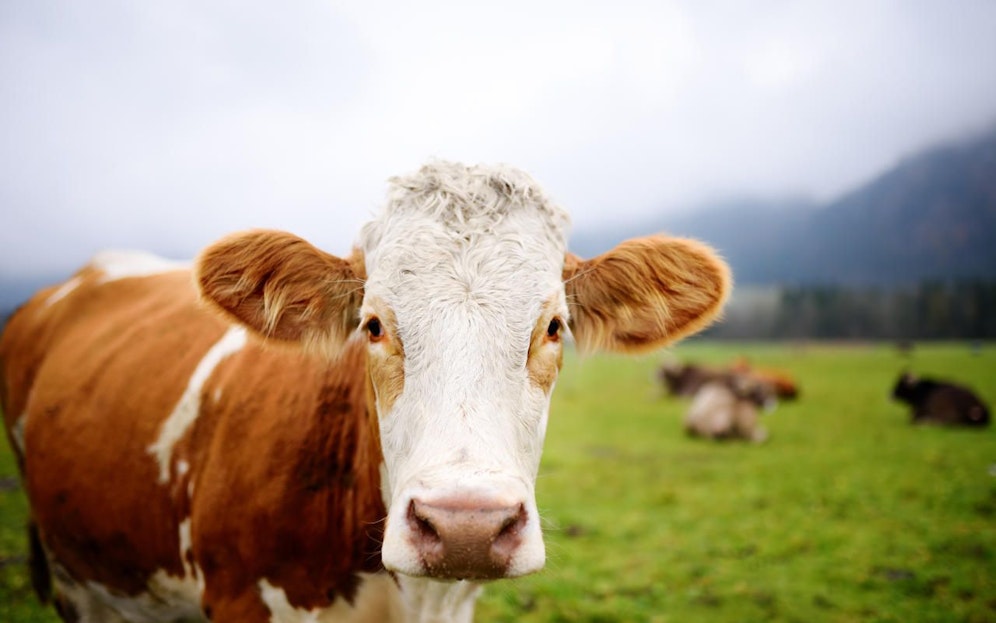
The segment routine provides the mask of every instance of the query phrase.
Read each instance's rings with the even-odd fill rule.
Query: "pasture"
[[[720,365],[744,354],[755,364],[791,370],[801,384],[801,398],[764,417],[771,439],[761,446],[687,439],[680,426],[687,402],[665,396],[653,377],[662,356],[578,358],[569,352],[555,394],[537,492],[545,527],[549,562],[541,574],[487,586],[475,619],[482,622],[737,621],[996,621],[996,432],[910,427],[906,407],[889,399],[891,387],[902,368],[949,378],[972,386],[991,407],[996,405],[996,345],[985,345],[976,353],[963,344],[918,345],[905,357],[889,344],[744,344],[690,341],[669,351],[680,359]],[[56,621],[53,614],[37,605],[26,577],[24,532],[26,505],[8,447],[0,442],[0,621]]]

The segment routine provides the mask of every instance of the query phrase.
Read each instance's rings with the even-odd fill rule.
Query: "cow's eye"
[[[558,318],[553,318],[550,322],[547,329],[547,334],[548,338],[554,340],[558,339],[562,328],[562,321]]]
[[[372,317],[366,322],[365,328],[371,341],[375,341],[381,339],[383,336],[383,329],[381,323],[377,317]]]

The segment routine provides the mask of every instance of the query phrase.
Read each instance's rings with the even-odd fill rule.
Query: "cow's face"
[[[359,251],[346,261],[330,256],[285,233],[252,232],[225,240],[204,252],[198,264],[198,280],[206,298],[245,324],[272,338],[300,341],[332,356],[346,338],[366,342],[370,383],[376,405],[383,459],[382,489],[388,512],[382,554],[385,567],[402,574],[450,579],[490,579],[522,575],[542,568],[545,556],[534,491],[553,388],[560,368],[565,338],[572,329],[581,346],[623,351],[653,348],[704,326],[719,310],[730,286],[727,268],[707,248],[692,242],[655,237],[627,242],[611,252],[587,262],[565,253],[566,215],[548,203],[528,177],[512,170],[471,168],[443,163],[422,169],[417,176],[396,180],[385,215],[364,227]]]
[[[442,182],[398,181],[387,217],[364,228],[363,246],[367,276],[359,323],[368,344],[370,378],[375,392],[385,470],[381,485],[389,512],[382,549],[386,567],[407,574],[475,578],[518,576],[543,567],[544,550],[534,488],[547,423],[550,395],[559,371],[569,315],[562,276],[565,255],[564,228],[566,217],[538,198],[480,175],[461,196],[441,190]]]

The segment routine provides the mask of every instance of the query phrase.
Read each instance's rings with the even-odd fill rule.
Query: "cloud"
[[[575,228],[688,208],[713,195],[736,194],[833,196],[872,176],[916,148],[991,123],[996,115],[996,5],[984,0],[944,3],[896,2],[710,3],[625,1],[604,5],[510,0],[499,7],[462,2],[303,2],[277,8],[263,2],[80,3],[52,0],[0,6],[0,76],[6,91],[0,106],[0,206],[0,274],[68,271],[100,247],[140,246],[176,256],[187,255],[229,230],[261,226],[291,229],[336,252],[347,252],[357,229],[383,198],[386,177],[414,169],[427,157],[510,162],[530,172],[574,214]]]

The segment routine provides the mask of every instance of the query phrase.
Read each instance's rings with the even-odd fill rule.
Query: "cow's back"
[[[685,422],[685,429],[690,434],[698,435],[715,438],[723,437],[729,434],[734,425],[737,399],[733,392],[721,382],[713,381],[704,384],[696,393],[687,412]]]
[[[914,404],[914,421],[934,422],[942,424],[976,426],[987,426],[990,418],[987,407],[970,389],[947,383],[935,383],[930,386],[928,391],[920,402]]]
[[[163,265],[163,270],[129,278],[89,266],[65,284],[42,291],[13,315],[0,341],[1,397],[9,438],[21,462],[34,523],[53,562],[60,591],[67,594],[92,585],[110,602],[136,596],[127,607],[150,619],[197,615],[200,587],[204,587],[207,609],[261,613],[260,587],[263,580],[293,607],[325,607],[340,597],[353,597],[360,579],[356,572],[379,570],[377,523],[384,515],[378,487],[379,450],[367,422],[364,351],[352,347],[336,365],[314,360],[288,349],[266,348],[199,307],[189,271]]]

